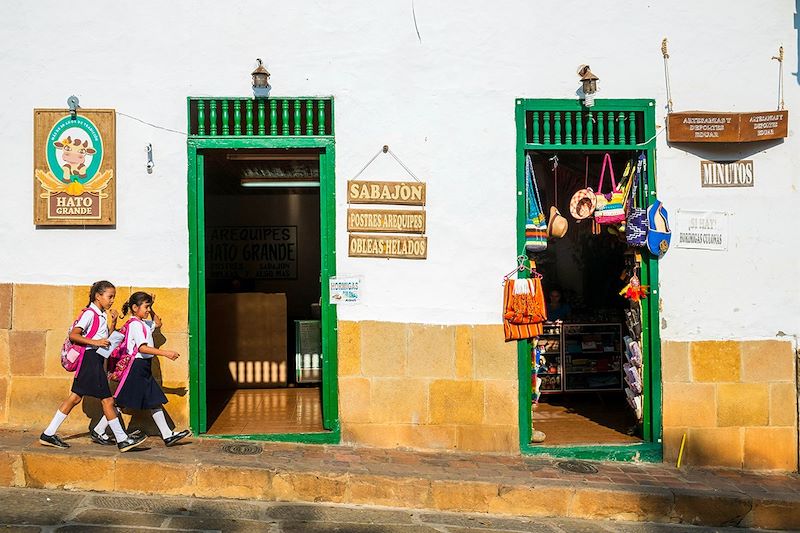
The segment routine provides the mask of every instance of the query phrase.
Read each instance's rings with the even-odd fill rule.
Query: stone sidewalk
[[[65,451],[39,446],[37,432],[0,431],[0,486],[101,491],[274,501],[339,503],[534,517],[553,517],[787,529],[800,529],[800,477],[795,475],[759,473],[728,470],[676,469],[664,464],[616,463],[568,463],[541,458],[481,454],[429,453],[348,447],[273,443],[249,443],[197,438],[181,446],[166,449],[158,438],[148,440],[149,448],[121,454],[115,448],[93,445],[85,434],[68,437],[73,447]],[[239,451],[253,451],[257,455],[234,455],[223,450],[232,446]]]
[[[553,518],[514,518],[495,515],[435,512],[330,504],[263,502],[248,502],[235,500],[133,495],[120,493],[67,492],[41,489],[0,488],[0,531],[20,533],[93,533],[200,532],[249,533],[258,532],[281,533],[533,533],[614,533],[707,533],[721,531],[732,533],[742,530],[730,528],[708,528],[678,524],[658,524],[642,522],[599,521]]]

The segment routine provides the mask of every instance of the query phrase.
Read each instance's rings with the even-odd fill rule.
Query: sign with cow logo
[[[80,110],[75,118],[66,110],[36,109],[34,113],[34,223],[39,226],[112,225],[116,224],[115,201],[116,182],[115,167],[116,161],[115,110]]]

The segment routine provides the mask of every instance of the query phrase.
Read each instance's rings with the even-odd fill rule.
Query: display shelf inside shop
[[[542,355],[545,359],[544,364],[537,374],[541,380],[540,388],[541,394],[548,394],[568,392],[618,391],[623,389],[623,380],[622,323],[582,323],[578,324],[566,323],[545,323],[544,332],[536,341]]]

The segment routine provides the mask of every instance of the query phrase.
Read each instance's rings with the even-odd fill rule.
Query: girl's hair
[[[91,287],[89,295],[89,302],[87,305],[87,307],[93,303],[96,295],[104,293],[107,289],[113,289],[116,287],[110,282],[105,280],[101,280],[94,283]]]
[[[127,314],[129,310],[132,310],[133,306],[140,306],[144,303],[153,303],[153,299],[151,295],[145,292],[137,291],[130,296],[129,300],[122,305],[122,310],[123,316]]]

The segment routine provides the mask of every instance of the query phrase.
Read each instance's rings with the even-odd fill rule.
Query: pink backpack
[[[128,353],[128,343],[131,325],[135,322],[141,323],[145,336],[147,335],[146,326],[142,321],[132,316],[118,331],[123,334],[123,339],[119,345],[111,352],[108,362],[108,379],[119,382],[117,392],[121,390],[131,368],[134,360],[139,351],[138,346],[134,346],[132,352]]]
[[[77,372],[81,364],[83,355],[87,347],[75,344],[69,338],[72,331],[76,326],[81,317],[88,310],[94,314],[94,318],[87,333],[83,336],[90,339],[96,334],[99,328],[100,322],[98,313],[91,308],[89,307],[83,309],[67,333],[66,339],[62,345],[61,354],[61,363],[63,368],[69,372]]]

